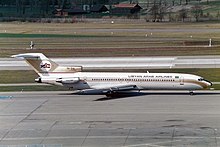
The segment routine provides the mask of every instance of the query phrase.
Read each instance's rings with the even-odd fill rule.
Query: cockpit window
[[[198,81],[204,81],[204,79],[203,78],[199,78]]]
[[[199,78],[198,81],[203,81],[208,82],[212,87],[212,83],[209,81],[203,78]]]

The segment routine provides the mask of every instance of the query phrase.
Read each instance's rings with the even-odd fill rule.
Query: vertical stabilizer
[[[39,73],[43,73],[52,72],[58,67],[58,64],[49,59],[44,55],[41,53],[27,53],[23,54],[13,55],[12,57],[21,59],[25,59],[28,64],[35,70],[35,72]]]
[[[60,66],[56,63],[49,59],[44,55],[41,53],[23,53],[25,54],[21,54],[10,56],[12,57],[26,60],[26,61],[35,71],[37,73],[40,75],[44,73],[61,72],[77,72],[82,71],[82,67],[81,66],[77,67],[66,67]]]

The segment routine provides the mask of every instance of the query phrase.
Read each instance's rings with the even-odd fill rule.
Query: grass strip
[[[90,35],[77,35],[61,34],[24,34],[8,33],[0,33],[0,38],[77,38],[92,37],[113,37],[111,36],[106,36]]]
[[[14,70],[10,71],[11,70],[7,71],[7,70],[5,71],[0,71],[0,82],[1,84],[18,83],[33,83],[34,81],[38,76],[33,70],[18,70],[12,71]]]
[[[50,85],[52,86],[44,85],[46,86],[39,85],[39,86],[37,85],[35,86],[4,86],[0,87],[0,92],[9,92],[13,91],[14,93],[14,91],[18,92],[33,91],[66,91],[69,89],[64,87],[58,86],[54,86]]]

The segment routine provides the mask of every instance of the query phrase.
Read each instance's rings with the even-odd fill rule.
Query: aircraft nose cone
[[[208,87],[213,85],[212,82],[211,82],[208,80],[204,80],[204,81]]]
[[[206,81],[207,86],[209,87],[213,85],[212,82],[208,81]]]

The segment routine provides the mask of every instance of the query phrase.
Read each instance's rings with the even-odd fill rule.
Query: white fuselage
[[[198,80],[203,78],[202,77],[190,74],[168,73],[130,73],[96,72],[87,72],[65,73],[58,73],[54,72],[52,73],[40,74],[42,83],[47,83],[57,85],[62,85],[71,88],[75,90],[94,89],[103,89],[106,87],[111,87],[127,85],[136,85],[138,90],[195,90],[207,88],[208,86],[212,86],[210,82],[205,80]],[[63,82],[57,82],[58,78],[63,78]]]

